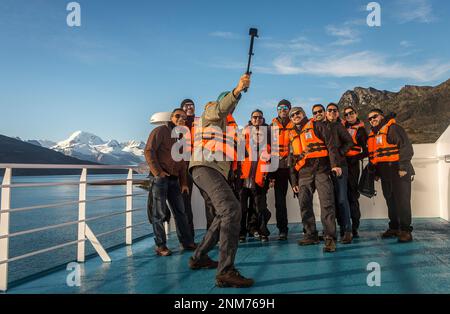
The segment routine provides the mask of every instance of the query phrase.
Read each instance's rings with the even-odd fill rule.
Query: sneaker
[[[194,251],[197,247],[197,244],[195,243],[191,243],[193,244],[190,244],[186,246],[185,245],[181,245],[182,250],[190,251]]]
[[[281,241],[286,241],[287,239],[287,233],[281,232],[279,235],[278,240]]]
[[[236,269],[234,269],[226,272],[220,275],[216,275],[216,285],[219,287],[223,288],[227,287],[242,288],[246,288],[251,286],[255,283],[253,279],[243,277]]]
[[[241,235],[239,238],[239,242],[241,243],[245,243],[246,241],[246,236],[245,235]]]
[[[165,246],[159,246],[161,247],[156,247],[155,252],[158,256],[169,256],[173,253]]]
[[[399,234],[398,238],[398,242],[403,243],[405,243],[413,241],[412,233],[409,231],[400,231]]]
[[[261,236],[261,242],[268,242],[269,239],[268,236]]]
[[[305,237],[302,239],[298,241],[298,245],[302,246],[315,245],[320,243],[319,237],[318,236],[312,237]]]
[[[211,259],[210,259],[208,255],[206,255],[197,260],[192,257],[190,257],[189,262],[189,267],[194,270],[203,269],[214,269],[218,267],[218,262]]]
[[[381,236],[383,239],[390,238],[398,237],[400,232],[398,231],[400,230],[391,229],[386,230],[383,234],[382,232]]]
[[[341,239],[341,243],[344,244],[351,244],[352,242],[353,236],[351,232],[345,232],[343,237]]]
[[[253,236],[255,240],[259,240],[260,239],[260,235],[256,230],[253,234]]]
[[[335,252],[336,250],[336,244],[335,240],[331,237],[326,236],[325,238],[325,242],[324,249],[323,247],[324,252]]]

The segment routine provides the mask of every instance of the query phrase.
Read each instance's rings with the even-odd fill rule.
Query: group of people
[[[156,255],[167,256],[172,253],[166,245],[166,237],[163,224],[170,217],[167,202],[176,222],[177,235],[183,249],[194,251],[189,263],[190,269],[217,268],[216,283],[219,287],[250,287],[254,281],[241,275],[233,265],[239,242],[245,242],[248,236],[266,242],[270,234],[267,224],[272,215],[267,206],[267,192],[274,187],[276,220],[279,241],[285,241],[288,237],[288,224],[286,199],[290,184],[294,196],[298,199],[303,229],[303,238],[298,241],[299,245],[314,245],[324,241],[324,252],[336,251],[337,234],[336,221],[339,227],[341,244],[349,244],[359,235],[360,213],[358,185],[362,160],[369,157],[368,170],[374,174],[375,180],[381,179],[382,190],[388,207],[389,227],[381,236],[385,238],[397,237],[399,242],[412,242],[411,209],[411,183],[414,173],[411,161],[413,154],[412,146],[404,129],[397,124],[393,114],[385,114],[379,109],[370,109],[367,118],[371,128],[368,135],[364,122],[359,119],[356,109],[351,106],[340,109],[336,103],[330,103],[325,107],[319,103],[312,107],[312,118],[308,118],[303,108],[295,106],[283,98],[277,105],[277,115],[268,126],[261,110],[254,110],[246,127],[240,131],[232,115],[241,97],[241,92],[250,86],[250,75],[244,74],[234,90],[220,94],[218,99],[207,103],[201,116],[195,117],[195,103],[187,98],[171,113],[171,121],[154,129],[149,136],[145,150],[145,156],[150,168],[149,210],[154,232]],[[194,230],[191,200],[193,184],[197,186],[204,199],[207,224],[207,232],[199,244],[194,243]],[[180,141],[180,137],[174,135],[173,130],[178,127],[187,128],[189,132],[188,145],[190,160],[181,160],[173,157],[174,145]],[[316,189],[319,195],[321,219],[323,230],[319,236],[313,209],[313,195]],[[219,243],[219,262],[211,259],[207,253]],[[238,158],[238,143],[243,144],[245,154]],[[217,129],[222,133],[218,137]],[[236,132],[229,133],[230,128]],[[214,158],[219,155],[225,158]]]

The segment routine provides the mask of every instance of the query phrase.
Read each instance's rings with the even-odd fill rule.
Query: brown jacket
[[[146,160],[150,168],[150,171],[153,176],[160,176],[163,170],[172,176],[179,177],[180,183],[182,186],[187,184],[187,180],[186,163],[183,161],[174,161],[171,155],[172,146],[176,143],[177,139],[171,137],[171,133],[174,126],[170,121],[169,124],[160,126],[154,129],[150,134],[144,152]]]

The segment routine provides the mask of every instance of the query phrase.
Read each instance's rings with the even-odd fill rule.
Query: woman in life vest
[[[246,152],[244,160],[240,162],[241,183],[240,196],[242,212],[241,225],[240,242],[245,242],[247,232],[256,239],[266,242],[270,233],[267,227],[271,214],[267,207],[267,192],[269,188],[269,181],[267,178],[267,168],[270,158],[270,146],[268,142],[270,139],[270,127],[265,123],[262,110],[257,110],[253,111],[248,125],[243,131],[243,138],[245,141],[245,148]]]

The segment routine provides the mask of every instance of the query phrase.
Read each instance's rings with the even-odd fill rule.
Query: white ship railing
[[[133,172],[137,167],[133,166],[111,165],[66,165],[44,164],[0,164],[0,169],[5,169],[1,190],[0,225],[0,291],[6,291],[8,287],[8,263],[77,244],[77,262],[85,262],[85,244],[86,240],[90,241],[96,251],[105,263],[111,262],[111,259],[97,238],[125,230],[125,245],[132,245],[132,228],[148,223],[148,221],[141,222],[133,225],[132,220],[132,212],[146,210],[146,208],[133,208],[133,197],[147,195],[147,193],[133,193],[133,183],[137,181],[133,176]],[[44,208],[52,208],[78,204],[78,220],[64,223],[10,233],[10,213],[27,211]],[[78,236],[76,240],[31,252],[11,258],[9,256],[9,240],[13,237],[59,228],[66,227],[72,225],[78,225]],[[79,185],[79,201],[72,201],[17,208],[11,208],[11,190],[15,188],[68,186],[71,185]],[[127,180],[122,180],[126,182],[126,194],[108,197],[101,197],[90,199],[86,199],[87,184],[106,184],[116,182],[118,180],[105,180],[87,181],[87,171],[93,169],[121,170],[128,170]],[[81,175],[79,181],[52,183],[26,183],[12,184],[12,169],[81,169]],[[113,199],[126,198],[125,211],[122,211],[90,218],[86,218],[87,203]],[[89,226],[88,222],[125,214],[126,219],[125,226],[109,231],[95,235]]]

